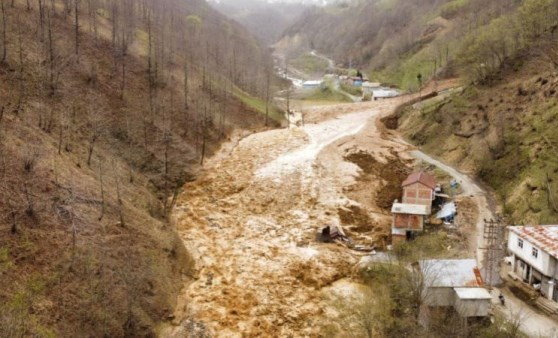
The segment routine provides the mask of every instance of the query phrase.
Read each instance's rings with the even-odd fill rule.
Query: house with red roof
[[[423,172],[415,172],[408,176],[406,180],[402,183],[403,193],[402,203],[407,204],[413,204],[426,205],[430,208],[435,197],[436,179],[432,176]]]
[[[548,299],[558,302],[558,225],[539,225],[537,226],[512,226],[508,227],[508,239],[507,248],[512,257],[511,261],[513,274],[524,282],[532,286]]]
[[[435,196],[436,181],[434,177],[423,172],[417,172],[408,176],[406,180],[402,183],[403,195],[401,204],[396,200],[393,205],[391,211],[393,216],[392,231],[392,243],[394,244],[412,238],[415,233],[423,231],[424,221],[425,217],[431,214],[432,203]]]

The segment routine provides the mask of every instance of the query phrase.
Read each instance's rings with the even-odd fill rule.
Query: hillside
[[[218,11],[241,24],[249,31],[267,45],[271,45],[281,36],[282,32],[294,22],[310,5],[296,2],[268,2],[257,0],[213,0],[208,3]]]
[[[348,4],[317,8],[309,11],[287,30],[280,44],[286,47],[298,46],[298,53],[313,49],[355,68],[367,69],[370,78],[414,91],[425,83],[448,77],[459,77],[466,89],[443,100],[436,99],[427,104],[416,106],[398,117],[401,129],[410,140],[432,153],[475,173],[498,193],[505,206],[505,212],[515,223],[548,223],[558,221],[555,184],[557,170],[554,162],[556,142],[554,135],[556,108],[556,85],[558,30],[558,4],[555,0],[533,1],[516,1],[444,0],[420,1],[379,0],[375,1],[353,1]]]
[[[400,128],[410,140],[419,145],[426,151],[475,174],[496,191],[504,207],[504,212],[512,224],[554,224],[558,222],[558,164],[555,159],[558,142],[556,131],[558,110],[558,73],[538,60],[532,60],[517,71],[508,71],[502,74],[502,78],[491,86],[474,86],[439,102],[428,103],[415,109],[409,108],[400,119]]]
[[[558,44],[558,2],[551,0],[543,2],[526,1],[514,11],[478,29],[474,37],[470,36],[459,56],[462,66],[468,66],[468,74],[463,73],[464,82],[470,84],[463,89],[441,100],[437,98],[399,112],[398,119],[399,127],[409,139],[431,153],[474,173],[496,191],[504,207],[503,213],[515,224],[553,224],[558,222],[557,186],[558,170],[556,159],[557,140],[556,135],[558,104],[558,54],[556,48]],[[505,30],[499,29],[503,24],[507,25]]]
[[[189,276],[193,263],[167,217],[185,182],[194,179],[200,165],[235,128],[253,129],[264,128],[265,85],[269,73],[270,55],[244,29],[211,9],[201,0],[175,1],[46,1],[30,2],[1,0],[0,5],[0,231],[0,337],[130,337],[155,336],[159,323],[170,320],[183,280]]]
[[[430,0],[426,1],[382,0],[372,1],[350,1],[331,6],[309,10],[295,23],[286,30],[279,44],[289,46],[298,53],[314,49],[342,63],[345,67],[358,68],[368,72],[369,78],[413,90],[418,88],[417,74],[421,73],[424,80],[430,79],[435,75],[439,78],[454,76],[456,71],[455,62],[466,36],[473,30],[515,9],[519,1],[493,0],[488,1],[472,0]]]

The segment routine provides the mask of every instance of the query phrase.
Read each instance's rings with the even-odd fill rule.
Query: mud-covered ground
[[[398,105],[412,97],[382,101],[310,108],[303,111],[305,126],[264,132],[245,137],[227,146],[208,162],[203,176],[186,186],[174,212],[175,223],[184,242],[196,261],[195,277],[184,288],[174,315],[174,325],[163,329],[161,337],[199,337],[208,336],[231,337],[318,337],[324,325],[336,315],[324,295],[336,289],[352,289],[346,281],[363,254],[338,243],[322,243],[317,240],[318,234],[325,225],[340,225],[354,243],[369,247],[383,248],[388,244],[391,219],[389,209],[393,200],[400,195],[400,184],[410,170],[409,146],[383,131],[378,119],[391,113]]]
[[[384,246],[388,240],[390,216],[385,207],[376,205],[382,190],[400,183],[400,174],[395,181],[385,168],[393,167],[396,173],[407,173],[406,164],[395,155],[406,147],[381,138],[376,128],[376,118],[389,112],[399,101],[395,100],[343,108],[338,115],[332,115],[331,108],[323,107],[307,112],[313,121],[318,121],[321,112],[326,119],[317,123],[308,123],[300,128],[276,130],[255,134],[242,139],[233,149],[226,149],[210,163],[203,177],[187,186],[177,205],[174,216],[181,236],[197,263],[195,280],[185,287],[176,314],[175,327],[167,328],[166,336],[186,336],[196,327],[198,336],[202,333],[220,336],[317,336],[328,315],[322,289],[349,275],[362,254],[335,243],[328,244],[317,241],[317,234],[326,225],[341,225],[354,243],[369,246]],[[361,156],[365,160],[357,160],[354,156]]]

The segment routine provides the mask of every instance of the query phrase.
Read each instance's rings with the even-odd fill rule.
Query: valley
[[[558,0],[182,0],[0,0],[0,307],[0,338],[53,337],[357,337],[492,338],[558,337],[558,178],[556,154],[558,118]]]
[[[418,152],[395,134],[386,132],[380,119],[391,114],[397,106],[417,96],[405,96],[397,99],[374,102],[315,107],[306,109],[304,126],[253,134],[222,148],[218,156],[208,164],[199,180],[187,185],[184,193],[178,200],[174,217],[179,234],[196,262],[194,281],[185,284],[172,326],[164,329],[161,336],[180,337],[188,334],[188,328],[197,327],[200,335],[247,336],[314,336],[322,334],[326,324],[337,320],[335,305],[327,301],[327,294],[343,292],[360,292],[358,279],[355,274],[367,255],[342,245],[322,243],[318,240],[321,229],[327,225],[341,227],[355,245],[372,246],[381,251],[386,250],[390,238],[391,214],[379,203],[388,186],[398,189],[404,176],[392,176],[395,171],[410,172],[423,160],[434,163],[456,177],[464,186],[463,199],[470,199],[474,207],[471,212],[472,228],[464,224],[460,232],[467,233],[468,242],[450,254],[459,257],[477,256],[477,248],[482,247],[483,218],[493,217],[484,192],[466,176]],[[378,167],[390,165],[389,171],[363,171],[362,167]],[[348,161],[356,154],[365,160],[356,162]],[[482,252],[478,249],[479,261],[483,259]],[[451,80],[440,88],[454,84]]]

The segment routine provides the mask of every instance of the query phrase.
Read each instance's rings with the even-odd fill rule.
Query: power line
[[[499,218],[496,220],[484,220],[484,235],[483,233],[485,247],[480,249],[484,251],[484,269],[483,267],[485,284],[491,287],[501,284],[502,282],[499,272],[500,263],[504,257],[504,231],[505,227],[501,219]]]

